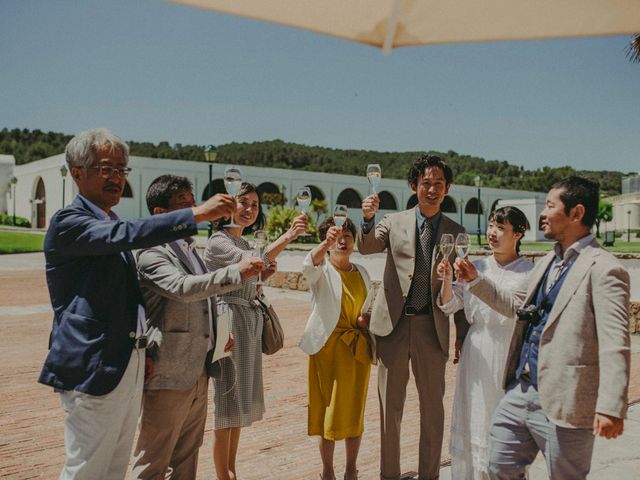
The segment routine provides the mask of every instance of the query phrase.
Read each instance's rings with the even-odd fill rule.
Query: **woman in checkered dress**
[[[258,293],[254,279],[243,281],[241,288],[219,297],[231,312],[233,334],[235,342],[231,356],[221,360],[219,372],[213,379],[215,412],[213,456],[218,480],[232,480],[236,478],[236,458],[241,429],[261,419],[265,410],[263,390],[261,340],[263,324],[262,316],[253,301]],[[244,257],[253,255],[252,245],[243,236],[262,228],[264,222],[259,195],[255,186],[244,182],[236,198],[237,206],[233,221],[240,227],[225,227],[229,222],[221,222],[218,226],[219,230],[210,237],[204,256],[208,268],[212,271],[237,263]],[[292,223],[290,229],[266,248],[264,256],[269,268],[262,275],[264,279],[275,272],[275,258],[285,247],[307,229],[307,216],[299,215]]]

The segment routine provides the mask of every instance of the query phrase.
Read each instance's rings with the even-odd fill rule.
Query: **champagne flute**
[[[227,193],[234,197],[234,211],[235,209],[235,198],[240,190],[242,183],[242,174],[239,168],[235,167],[226,167],[224,174],[224,183]],[[227,228],[231,228],[240,227],[240,225],[235,224],[234,219],[234,213],[231,216],[231,222],[224,227]]]
[[[460,233],[456,235],[455,246],[457,257],[462,259],[467,256],[470,248],[470,236],[466,233]]]
[[[336,226],[342,228],[347,218],[348,209],[346,205],[337,204],[334,209],[333,216],[334,222]]]
[[[309,187],[301,187],[297,190],[296,199],[297,203],[299,207],[303,214],[307,215],[307,211],[310,205],[312,198],[311,191]],[[309,236],[308,232],[304,232],[299,236]]]
[[[256,230],[253,235],[256,252],[256,256],[260,257],[261,259],[264,253],[264,249],[268,244],[268,233],[264,230]],[[258,280],[255,285],[264,285],[264,282],[262,280],[261,272],[260,271]]]
[[[439,249],[440,253],[444,259],[448,259],[454,248],[454,239],[452,234],[442,234],[439,244]],[[441,281],[445,279],[439,275],[439,278]]]
[[[367,177],[369,182],[371,186],[371,194],[377,194],[377,189],[380,183],[381,179],[381,168],[379,164],[369,164],[367,167]]]

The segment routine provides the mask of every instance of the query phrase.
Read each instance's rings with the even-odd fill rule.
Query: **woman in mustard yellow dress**
[[[336,440],[345,440],[346,468],[344,479],[349,480],[357,479],[357,457],[364,428],[364,412],[367,395],[371,361],[368,339],[367,325],[360,315],[370,286],[369,276],[364,267],[351,263],[350,257],[353,252],[356,232],[353,224],[348,218],[342,228],[336,227],[333,218],[328,218],[319,227],[321,243],[306,256],[303,265],[303,271],[312,293],[313,308],[300,343],[300,348],[309,355],[309,386],[308,435],[320,435],[320,453],[323,464],[322,480],[334,480],[333,454]]]

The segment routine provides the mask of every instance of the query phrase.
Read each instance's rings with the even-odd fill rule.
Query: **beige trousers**
[[[448,356],[443,352],[438,340],[433,317],[429,315],[402,317],[390,335],[383,337],[376,337],[379,363],[378,378],[378,389],[381,417],[381,480],[398,480],[401,474],[400,463],[400,445],[401,423],[406,395],[406,389],[409,378],[409,364],[414,375],[419,399],[420,421],[419,460],[418,471],[420,480],[434,479],[439,477],[444,424],[444,411],[443,400],[445,389],[445,367]]]
[[[143,407],[140,423],[140,432],[134,453],[135,461],[131,477],[137,479],[155,479],[169,477],[177,480],[196,479],[199,447],[202,446],[207,412],[208,386],[208,378],[204,369],[196,384],[190,390],[144,390]]]
[[[64,433],[66,453],[66,461],[58,480],[121,480],[126,474],[141,404],[144,375],[144,350],[133,349],[130,360],[122,378],[114,390],[103,396],[95,396],[75,391],[64,391],[60,395],[63,406],[66,413]]]

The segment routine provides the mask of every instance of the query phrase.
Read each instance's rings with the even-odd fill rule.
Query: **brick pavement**
[[[14,479],[57,478],[64,458],[63,435],[63,413],[56,395],[47,387],[38,384],[36,380],[45,355],[52,314],[43,307],[48,301],[43,270],[32,271],[0,271],[0,423],[0,477]],[[238,460],[238,471],[242,480],[274,479],[317,479],[321,464],[317,450],[317,439],[306,436],[306,357],[296,346],[309,311],[308,294],[272,289],[273,302],[283,321],[287,337],[284,350],[273,356],[264,358],[265,395],[267,410],[264,420],[243,431]],[[376,394],[376,368],[372,372],[359,466],[362,480],[377,479],[379,442],[378,433],[378,406]],[[416,392],[411,379],[407,394],[402,444],[403,469],[408,470],[417,468],[418,406]],[[211,455],[212,433],[209,419],[200,459],[199,479],[214,479]],[[640,351],[633,353],[631,399],[640,399]],[[446,375],[447,380],[446,411],[451,411],[455,370],[450,363]],[[336,471],[340,475],[344,468],[344,450],[340,442],[336,450]],[[447,434],[443,450],[443,459],[447,459]],[[210,403],[210,419],[214,408]]]

